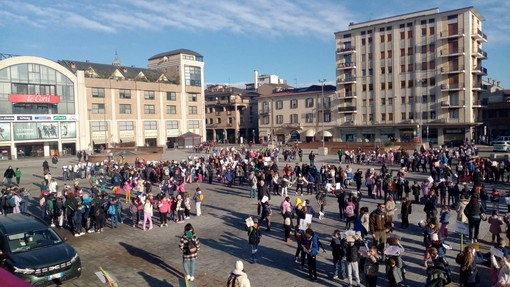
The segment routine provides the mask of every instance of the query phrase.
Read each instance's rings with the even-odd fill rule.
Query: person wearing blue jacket
[[[308,228],[305,233],[307,247],[306,245],[307,260],[308,264],[309,278],[313,281],[317,281],[316,258],[319,249],[318,244],[318,238],[317,234],[314,233],[312,229]]]

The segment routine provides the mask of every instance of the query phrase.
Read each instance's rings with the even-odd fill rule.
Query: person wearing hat
[[[230,273],[228,278],[227,281],[227,286],[229,286],[250,287],[251,285],[246,273],[244,270],[244,266],[242,261],[238,260],[235,265],[235,269]]]

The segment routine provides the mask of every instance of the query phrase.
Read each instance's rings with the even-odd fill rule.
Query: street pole
[[[325,146],[324,121],[325,116],[324,114],[325,110],[324,103],[324,86],[326,79],[323,79],[318,81],[322,84],[321,89],[322,113],[322,148],[324,155],[325,153]]]

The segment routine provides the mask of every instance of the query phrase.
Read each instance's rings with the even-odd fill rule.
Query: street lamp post
[[[326,79],[319,80],[320,84],[321,82],[321,93],[322,111],[322,150],[324,155],[326,155],[325,146],[324,121],[325,116],[324,114],[325,110],[324,101],[324,86]]]

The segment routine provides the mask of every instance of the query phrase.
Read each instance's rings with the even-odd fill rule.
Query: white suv
[[[496,141],[494,142],[493,143],[493,151],[499,151],[506,152],[510,152],[510,141]]]

